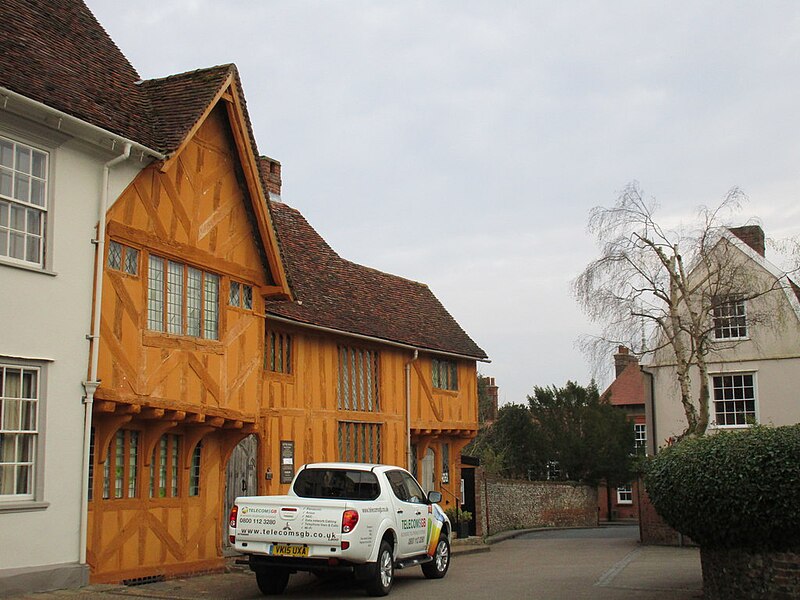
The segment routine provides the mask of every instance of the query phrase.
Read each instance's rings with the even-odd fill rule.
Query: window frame
[[[268,324],[265,330],[265,355],[264,360],[265,366],[265,370],[278,375],[284,375],[289,376],[294,374],[294,367],[293,363],[295,354],[293,334],[284,330],[277,328],[273,328]]]
[[[184,486],[182,480],[181,458],[184,450],[184,436],[176,433],[163,433],[154,445],[150,462],[148,496],[148,500],[161,500],[178,498],[183,495]]]
[[[230,278],[228,288],[228,299],[227,306],[233,308],[248,312],[254,312],[254,285]]]
[[[150,252],[147,256],[147,270],[145,324],[145,330],[150,333],[178,337],[203,340],[207,342],[218,343],[221,339],[221,329],[222,319],[221,308],[222,276],[218,273],[204,270],[181,260],[176,260],[167,256]],[[208,319],[209,307],[215,303],[215,319]],[[171,271],[171,267],[181,267],[180,280],[175,279],[175,272]],[[158,327],[153,326],[157,314],[161,314]],[[215,282],[216,290],[209,290],[209,284]],[[179,313],[169,311],[176,306],[180,309]],[[209,299],[210,291],[214,291],[214,298]],[[180,294],[180,303],[174,300]],[[155,292],[161,297],[156,299]],[[193,302],[197,306],[190,306]]]
[[[616,487],[616,493],[617,497],[616,502],[617,505],[633,505],[633,491],[632,484],[626,484]],[[624,496],[630,496],[625,498]]]
[[[23,494],[8,494],[0,496],[0,512],[46,508],[50,503],[44,502],[45,462],[46,457],[45,450],[46,437],[47,375],[49,361],[25,359],[6,355],[0,355],[0,365],[3,369],[0,373],[4,378],[5,368],[33,370],[37,372],[36,425],[36,430],[32,444],[33,448],[32,472],[30,476],[31,493]]]
[[[637,451],[645,450],[647,446],[647,428],[646,423],[634,423],[634,446]]]
[[[347,420],[338,420],[337,425],[337,445],[338,461],[343,462],[349,462],[369,464],[380,464],[382,456],[382,444],[384,439],[383,422],[370,422]]]
[[[203,442],[201,438],[195,445],[194,449],[192,450],[191,463],[189,471],[189,478],[187,490],[187,495],[190,497],[200,497],[202,489],[201,483],[203,456],[203,452],[202,450]]]
[[[431,379],[432,387],[436,390],[454,392],[459,392],[458,375],[458,362],[452,359],[432,357],[431,362]]]
[[[141,271],[141,258],[143,254],[141,249],[123,243],[114,239],[110,239],[107,245],[105,265],[106,269],[113,271],[127,277],[139,278]],[[112,252],[115,246],[119,246],[119,259],[120,263],[117,267],[111,264],[111,260]],[[136,269],[133,273],[128,269],[129,263],[129,255],[135,252],[135,265]]]
[[[749,339],[749,330],[746,301],[742,297],[730,296],[713,300],[712,314],[713,337],[716,342],[735,341]]]
[[[52,228],[51,219],[53,199],[52,189],[53,185],[55,146],[40,140],[34,141],[30,135],[13,133],[9,129],[4,127],[0,133],[0,139],[10,143],[13,149],[14,162],[12,168],[4,167],[0,168],[10,170],[12,174],[12,182],[16,179],[15,174],[20,173],[29,177],[33,177],[33,151],[45,154],[45,160],[42,199],[42,205],[14,198],[13,189],[11,195],[1,195],[2,187],[0,184],[0,203],[8,206],[7,212],[8,226],[0,226],[7,232],[8,238],[7,245],[10,254],[0,256],[0,263],[40,272],[47,272],[51,261],[50,256],[52,248]],[[27,239],[30,234],[27,230],[28,226],[28,210],[39,210],[39,260],[35,262],[10,256],[11,216],[12,206],[23,207],[24,211],[25,228],[24,234],[27,254]],[[21,146],[30,151],[31,163],[31,170],[27,173],[16,171],[16,146]],[[36,180],[43,180],[38,175]]]
[[[714,426],[719,429],[739,429],[748,428],[759,423],[759,407],[758,394],[757,371],[743,371],[723,372],[709,374],[710,384],[710,413]],[[753,411],[745,410],[741,412],[745,422],[732,424],[719,422],[719,415],[733,415],[737,418],[741,411],[725,412],[720,413],[717,408],[717,403],[730,402],[734,403],[753,401]],[[734,379],[738,377],[751,377],[751,383],[748,387],[742,380],[742,388],[752,388],[752,398],[744,397],[744,390],[741,398],[736,398],[736,388],[735,381],[731,381],[731,386],[726,387],[724,379],[729,377]],[[725,398],[717,399],[717,379],[723,379],[721,389],[724,395],[726,389],[732,389],[734,398]],[[747,422],[749,415],[753,417],[752,422]]]
[[[381,393],[381,354],[379,350],[363,346],[350,345],[345,343],[339,343],[337,347],[337,378],[336,384],[337,410],[376,414],[382,412]]]
[[[119,427],[109,439],[105,460],[102,464],[102,476],[99,500],[106,501],[116,501],[135,500],[141,498],[141,478],[144,465],[143,454],[145,437],[143,431],[137,428]],[[122,465],[117,465],[117,459],[119,454],[117,440],[122,433]],[[131,457],[135,457],[135,468],[131,479]],[[133,435],[135,433],[135,453],[131,453]],[[117,496],[117,485],[118,481],[121,495]],[[94,471],[95,481],[98,473]]]

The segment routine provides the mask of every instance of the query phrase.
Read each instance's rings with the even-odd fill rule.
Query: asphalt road
[[[390,598],[397,600],[439,599],[444,600],[499,599],[620,599],[685,600],[702,598],[702,582],[698,549],[642,546],[638,543],[638,528],[634,526],[614,526],[600,529],[554,530],[530,533],[492,545],[489,552],[455,556],[447,577],[441,580],[426,580],[418,567],[398,572]],[[43,600],[72,598],[76,600],[111,600],[149,598],[192,600],[199,598],[239,600],[263,598],[257,588],[253,574],[245,570],[222,574],[131,587],[95,586],[79,591],[29,595],[24,598]],[[284,598],[365,598],[364,590],[350,582],[321,581],[307,574],[292,575]]]

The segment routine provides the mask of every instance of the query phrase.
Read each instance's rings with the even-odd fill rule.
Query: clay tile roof
[[[0,0],[0,85],[20,94],[165,154],[176,150],[230,75],[234,76],[253,148],[257,156],[256,145],[236,67],[232,63],[141,82],[136,71],[81,0]]]
[[[137,84],[138,74],[81,0],[1,0],[0,5],[0,85],[20,94],[120,135],[151,147],[153,136],[147,98]]]
[[[609,399],[612,405],[624,405],[645,404],[644,396],[645,390],[644,375],[641,371],[638,362],[632,362],[627,365],[601,396],[604,399]]]
[[[283,258],[298,303],[286,301],[267,301],[267,313],[300,322],[410,345],[425,349],[463,355],[483,360],[488,356],[461,328],[426,285],[356,264],[341,258],[308,223],[298,211],[282,203],[273,202],[271,208],[275,226],[284,253]]]
[[[193,126],[195,125],[230,74],[236,72],[236,67],[232,63],[141,82],[141,87],[148,97],[152,111],[152,118],[157,140],[157,149],[167,154],[177,149]]]

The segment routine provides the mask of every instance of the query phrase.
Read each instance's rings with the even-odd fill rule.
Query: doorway
[[[435,455],[432,448],[428,448],[421,462],[422,477],[420,483],[426,493],[435,490]]]
[[[223,516],[225,520],[223,526],[223,548],[229,548],[227,525],[227,518],[238,496],[254,495],[258,493],[258,471],[257,467],[258,447],[258,439],[254,433],[245,438],[234,448],[226,468],[225,505]]]

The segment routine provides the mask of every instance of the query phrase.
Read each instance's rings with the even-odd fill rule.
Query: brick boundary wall
[[[594,486],[565,482],[532,482],[521,480],[509,480],[488,476],[483,473],[476,473],[476,508],[477,528],[486,536],[509,530],[543,527],[593,527],[598,525],[597,491]]]
[[[639,488],[639,513],[640,535],[641,542],[646,545],[657,545],[680,546],[680,534],[664,522],[651,502],[648,494],[642,482]]]
[[[800,548],[793,552],[755,552],[743,549],[717,549],[701,548],[704,596],[705,600],[727,600],[733,598],[740,600],[795,600],[800,597]]]
[[[640,477],[638,487],[639,524],[640,530],[640,539],[643,545],[688,546],[697,546],[692,540],[673,529],[660,517],[650,499],[645,488],[644,482]]]

